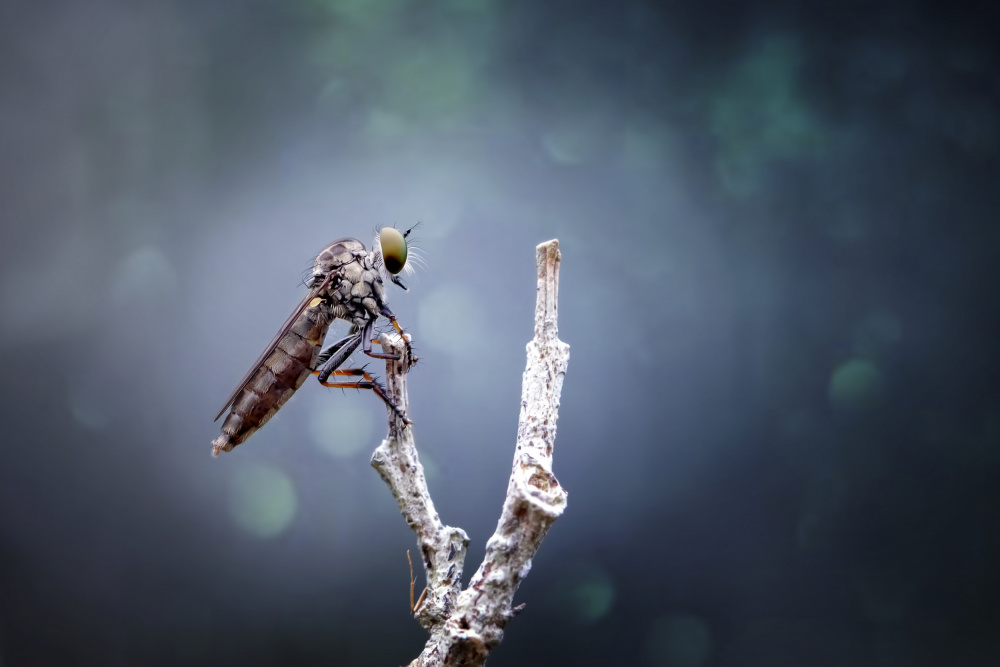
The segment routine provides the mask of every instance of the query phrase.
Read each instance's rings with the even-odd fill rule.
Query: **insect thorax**
[[[381,278],[371,255],[360,241],[347,238],[333,242],[317,256],[314,266],[314,280],[322,280],[332,273],[334,277],[324,295],[331,303],[341,307],[334,310],[339,311],[336,316],[356,323],[379,317],[387,301]]]
[[[364,245],[356,239],[350,238],[344,238],[333,242],[318,254],[314,263],[313,276],[325,276],[343,266],[355,261],[360,257],[367,257],[367,252]]]

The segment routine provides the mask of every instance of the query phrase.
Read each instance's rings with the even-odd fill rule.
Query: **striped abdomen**
[[[333,317],[330,307],[325,301],[313,307],[308,308],[300,315],[280,340],[274,350],[258,367],[246,386],[236,398],[222,426],[222,434],[213,441],[213,454],[230,450],[240,444],[270,419],[305,381],[310,374]]]

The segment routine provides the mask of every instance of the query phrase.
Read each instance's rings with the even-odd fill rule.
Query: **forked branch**
[[[538,273],[534,336],[527,346],[527,365],[523,376],[521,408],[512,472],[497,529],[487,542],[485,558],[465,590],[461,589],[462,570],[469,540],[464,530],[444,525],[435,510],[414,443],[414,426],[405,426],[391,410],[389,435],[373,454],[372,464],[389,486],[409,526],[415,531],[427,578],[426,597],[414,614],[431,635],[422,653],[410,664],[422,667],[483,665],[490,651],[501,641],[505,624],[521,609],[512,607],[514,593],[531,568],[531,561],[552,522],[565,510],[567,495],[552,472],[552,457],[561,390],[569,358],[569,346],[558,339],[558,275],[561,256],[556,239],[536,246]],[[408,407],[406,376],[408,368],[401,337],[387,333],[381,337],[384,350],[398,353],[402,361],[387,361],[386,373],[389,395],[405,413]]]

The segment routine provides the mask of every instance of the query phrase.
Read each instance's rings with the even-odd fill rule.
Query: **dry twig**
[[[558,339],[558,276],[560,257],[557,239],[536,247],[538,274],[534,338],[527,346],[527,363],[523,378],[520,417],[512,472],[497,529],[487,543],[485,558],[465,590],[461,589],[462,570],[469,540],[463,529],[443,525],[434,507],[414,443],[414,427],[405,427],[391,411],[389,436],[374,452],[372,464],[389,486],[408,525],[415,531],[426,573],[427,587],[423,604],[413,604],[411,583],[411,608],[431,635],[422,653],[411,664],[419,667],[482,665],[491,650],[501,641],[505,624],[524,607],[511,608],[514,593],[531,568],[531,561],[550,525],[565,509],[567,495],[552,472],[552,458],[561,389],[569,358],[569,346]],[[405,413],[408,406],[406,376],[408,359],[387,362],[386,373],[389,393]],[[389,334],[382,337],[383,349],[403,354],[402,338]]]

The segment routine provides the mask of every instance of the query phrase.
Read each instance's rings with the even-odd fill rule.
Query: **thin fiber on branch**
[[[561,256],[556,239],[536,246],[536,260],[538,269],[534,337],[527,345],[527,364],[523,376],[521,407],[513,466],[498,526],[486,545],[486,556],[465,590],[461,589],[462,570],[469,539],[462,529],[443,525],[431,500],[415,446],[412,426],[404,428],[400,420],[389,410],[390,429],[388,438],[376,449],[371,462],[389,486],[409,526],[415,531],[426,571],[428,592],[425,603],[415,612],[419,621],[431,634],[422,654],[410,664],[426,667],[483,665],[490,651],[501,641],[504,627],[517,610],[511,606],[517,587],[530,571],[531,561],[552,522],[565,510],[567,495],[552,472],[552,458],[561,389],[569,358],[569,346],[558,339],[558,275]],[[405,413],[408,407],[406,376],[408,360],[387,362],[388,392]],[[404,357],[405,346],[399,336],[383,335],[383,348]]]

